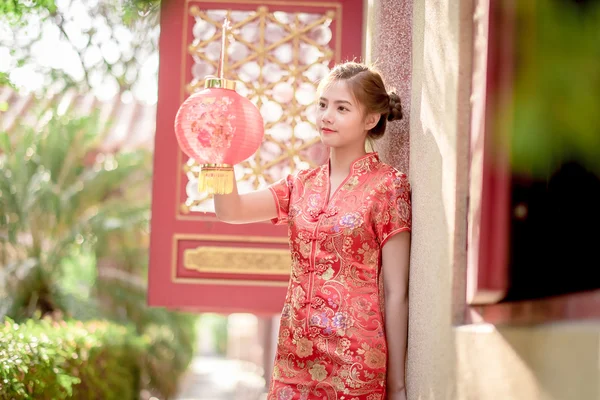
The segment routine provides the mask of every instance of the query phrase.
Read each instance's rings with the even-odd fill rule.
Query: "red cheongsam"
[[[376,153],[370,153],[355,161],[348,176],[328,201],[330,187],[328,163],[320,167],[301,171],[270,186],[277,206],[278,217],[272,221],[277,224],[288,224],[292,262],[290,283],[282,313],[269,400],[316,399],[339,400],[385,400],[387,351],[384,321],[383,290],[381,279],[381,248],[393,234],[411,230],[410,186],[406,175],[381,162]]]

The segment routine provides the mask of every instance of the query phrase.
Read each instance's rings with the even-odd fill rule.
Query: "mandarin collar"
[[[350,173],[352,174],[358,171],[364,170],[366,168],[370,170],[376,165],[379,164],[380,160],[377,152],[370,152],[353,161],[350,168]],[[329,176],[330,162],[329,158],[325,164],[324,162],[324,167],[323,171]]]

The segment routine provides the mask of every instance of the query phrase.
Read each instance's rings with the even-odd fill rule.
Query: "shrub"
[[[118,325],[131,326],[138,338],[148,343],[147,352],[142,361],[142,388],[161,398],[170,398],[175,392],[180,378],[189,364],[194,352],[196,316],[147,306],[147,271],[149,203],[146,194],[151,181],[151,171],[147,167],[152,155],[144,149],[99,153],[98,145],[103,139],[98,115],[79,117],[70,112],[62,114],[52,107],[40,114],[35,125],[30,127],[24,120],[12,133],[0,132],[0,262],[0,319],[6,316],[19,323],[37,315],[63,316],[68,320],[109,320]]]
[[[0,399],[105,399],[126,400],[139,398],[142,355],[147,345],[146,341],[135,334],[133,329],[104,321],[74,322],[57,322],[49,320],[31,320],[19,325],[8,319],[0,328]]]

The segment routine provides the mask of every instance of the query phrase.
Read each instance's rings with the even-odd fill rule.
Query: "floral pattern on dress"
[[[294,176],[289,176],[270,186],[277,209],[277,216],[272,222],[278,224],[287,224],[292,253],[292,272],[286,302],[283,308],[273,375],[268,400],[300,400],[307,399],[348,400],[385,400],[387,351],[383,310],[383,288],[381,272],[381,249],[392,235],[411,229],[410,186],[406,175],[381,162],[376,153],[370,153],[353,162],[349,176],[337,190],[329,187],[329,165],[299,172]],[[329,201],[329,193],[335,193]]]
[[[334,227],[334,231],[338,232],[343,229],[350,231],[362,225],[363,224],[363,220],[362,216],[360,212],[351,212],[345,214],[340,218],[338,223]]]

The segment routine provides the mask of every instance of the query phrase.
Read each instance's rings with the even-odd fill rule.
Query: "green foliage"
[[[563,161],[569,160],[578,162],[600,174],[600,62],[600,3],[591,1],[584,7],[568,1],[547,0],[532,2],[528,1],[518,2],[517,12],[519,32],[516,37],[517,53],[517,67],[513,102],[501,116],[501,124],[511,123],[511,127],[504,127],[511,133],[511,156],[514,169],[543,176],[554,169]]]
[[[157,397],[171,398],[176,394],[180,378],[187,369],[194,355],[196,334],[195,325],[197,317],[179,313],[173,313],[158,309],[150,309],[154,315],[161,314],[168,324],[156,322],[146,326],[143,337],[151,344],[148,348],[144,357],[144,370],[145,374],[143,383],[145,387],[153,391]],[[159,322],[161,318],[156,318]]]
[[[53,110],[43,111],[29,123],[17,122],[9,133],[0,133],[0,299],[0,315],[28,324],[31,317],[50,314],[57,318],[78,319],[82,321],[105,320],[128,327],[126,335],[144,341],[145,355],[139,359],[136,347],[127,347],[132,364],[122,363],[124,370],[114,368],[106,370],[113,374],[141,376],[119,397],[102,396],[85,386],[88,378],[76,387],[67,373],[47,378],[61,390],[73,385],[77,398],[128,398],[128,390],[137,391],[139,385],[158,397],[166,399],[174,394],[180,377],[188,366],[194,353],[196,316],[146,306],[147,248],[151,171],[151,154],[146,151],[103,153],[97,151],[102,140],[97,115],[81,118]],[[120,70],[129,77],[126,82],[116,75],[121,93],[130,90],[134,83],[131,73],[139,71],[139,63],[153,51],[160,0],[101,0],[98,4],[81,2],[95,22],[99,19],[113,30],[110,40],[122,38],[115,36],[125,22],[140,42],[132,40],[132,56],[122,57]],[[71,3],[66,1],[59,8],[52,1],[9,13],[0,7],[0,18],[14,23],[13,37],[19,29],[27,32],[28,15],[37,15],[36,23],[55,25],[68,43],[71,39],[63,29]],[[120,69],[102,59],[100,64],[90,67],[86,64],[85,79],[100,70],[114,75]],[[14,51],[15,67],[30,59],[27,45],[19,44],[20,48]],[[61,75],[51,71],[43,75],[53,77],[52,87],[60,86]],[[66,85],[88,91],[91,86],[67,80]],[[9,75],[0,72],[0,85],[10,85]],[[95,28],[91,25],[88,32],[91,43]],[[77,52],[83,61],[87,48]],[[6,103],[0,103],[0,111],[11,106]],[[48,398],[64,398],[49,392]],[[31,46],[41,38],[32,38]],[[81,329],[88,329],[90,321]]]
[[[15,0],[0,0],[0,18],[4,18],[10,22],[14,23],[18,23],[30,13],[41,10],[45,10],[51,13],[56,12],[56,7],[55,0],[35,0],[31,1]]]
[[[134,21],[140,18],[149,17],[147,16],[157,15],[160,9],[161,0],[124,0],[123,3],[123,15],[122,13],[123,20],[126,24],[130,24]]]
[[[5,72],[0,72],[0,87],[4,86],[8,86],[12,88],[14,91],[15,87],[10,80],[8,74]],[[2,107],[0,108],[0,112],[6,111],[7,109],[8,104],[5,102],[1,102]]]
[[[58,283],[57,293],[61,296],[59,302],[63,307],[62,311],[67,318],[73,318],[84,321],[105,318],[105,316],[100,312],[99,303],[94,289],[97,283],[96,257],[92,250],[80,247],[73,247],[72,251],[67,258],[63,259],[61,263],[62,277]]]
[[[149,85],[154,86],[153,77],[141,71],[152,67],[150,63],[157,53],[159,30],[159,20],[160,0],[102,0],[98,1],[72,0],[57,1],[53,0],[33,1],[30,8],[26,0],[19,0],[17,11],[9,13],[7,5],[15,1],[0,0],[5,12],[0,11],[0,53],[6,54],[5,66],[7,70],[0,73],[0,86],[7,86],[40,92],[56,93],[72,87],[80,91],[106,94],[116,89],[118,94],[131,92],[141,101],[152,101],[140,91]],[[51,63],[45,62],[42,49],[50,46],[59,46],[64,57]],[[21,78],[24,72],[33,79],[25,81]]]
[[[104,304],[102,315],[110,318],[114,321],[134,324],[137,332],[145,337],[150,344],[147,350],[144,360],[144,387],[153,391],[157,397],[162,396],[168,399],[175,394],[179,380],[189,365],[195,352],[196,336],[196,323],[198,319],[197,315],[170,311],[164,308],[148,307],[146,303],[146,289],[133,286],[126,281],[98,279],[97,284],[97,289],[103,299],[108,300]]]
[[[149,172],[144,170],[143,163],[150,157],[142,152],[121,153],[113,155],[97,154],[96,148],[101,137],[97,132],[97,118],[72,118],[66,115],[59,115],[55,110],[42,115],[35,126],[23,126],[10,137],[7,133],[0,133],[0,266],[0,282],[5,284],[4,291],[11,300],[0,305],[0,315],[7,315],[18,320],[29,318],[38,310],[44,314],[59,310],[64,312],[64,306],[59,303],[58,283],[63,276],[62,263],[78,246],[92,248],[100,240],[126,226],[134,226],[148,219],[148,205],[128,201],[120,194],[121,188],[129,186]]]
[[[114,321],[125,324],[133,324],[140,335],[147,337],[150,343],[145,359],[144,387],[151,390],[158,397],[168,398],[175,394],[180,377],[186,370],[195,352],[197,315],[171,311],[166,309],[147,306],[147,292],[145,280],[148,272],[147,224],[140,226],[127,226],[110,235],[103,241],[99,241],[96,246],[96,257],[101,264],[105,260],[118,260],[118,270],[109,266],[98,265],[99,274],[94,283],[94,297],[100,299],[101,315]],[[80,313],[72,314],[78,318],[90,318],[90,307],[79,307]],[[87,304],[82,291],[73,303],[78,304]],[[89,284],[95,278],[81,274],[78,279]]]
[[[199,322],[203,328],[205,328],[210,331],[212,335],[212,339],[215,344],[215,349],[218,354],[222,356],[226,356],[228,337],[228,326],[227,328],[228,321],[226,316],[212,313],[204,313],[199,318]]]
[[[136,335],[132,329],[106,322],[92,321],[84,323],[80,322],[54,322],[50,320],[30,320],[20,325],[9,319],[0,328],[0,399],[90,399],[94,398],[123,400],[139,398],[139,385],[144,349],[149,343]]]
[[[56,0],[35,0],[31,1],[15,0],[0,0],[0,18],[5,18],[14,23],[22,21],[28,14],[42,10],[48,11],[51,15],[57,10]],[[122,6],[122,17],[125,22],[130,22],[141,17],[145,17],[149,15],[158,13],[160,6],[161,0],[129,0],[117,1],[111,0],[104,2]]]
[[[0,316],[6,315],[19,322],[40,314],[49,314],[82,320],[107,319],[115,323],[132,327],[132,331],[147,343],[145,357],[140,361],[143,368],[141,385],[159,397],[168,398],[175,393],[179,379],[189,364],[194,353],[196,316],[146,306],[147,240],[149,216],[150,154],[145,151],[109,154],[100,153],[97,149],[102,137],[98,132],[97,116],[78,118],[52,110],[40,115],[34,126],[20,125],[9,135],[5,133],[0,134],[0,298]]]

